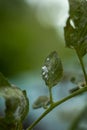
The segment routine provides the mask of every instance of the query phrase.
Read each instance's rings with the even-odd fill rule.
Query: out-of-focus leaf
[[[33,106],[33,109],[37,109],[42,107],[46,109],[48,107],[46,106],[50,104],[50,99],[46,96],[39,96],[33,104],[32,108]]]
[[[80,113],[77,117],[72,123],[70,127],[70,130],[87,130],[87,105]]]
[[[27,97],[24,91],[23,91],[16,87],[11,87],[7,86],[5,87],[0,87],[0,96],[4,97],[6,102],[6,109],[5,111],[6,115],[5,117],[9,123],[10,123],[16,120],[21,120],[22,122],[28,112],[28,109],[29,105]]]
[[[3,86],[9,86],[10,88],[11,85],[8,81],[3,75],[4,74],[0,73],[0,87]]]
[[[0,124],[3,124],[4,121],[7,126],[7,130],[11,124],[13,128],[10,127],[10,130],[22,130],[17,128],[21,126],[20,121],[22,124],[22,122],[27,114],[29,109],[29,102],[25,91],[23,91],[17,87],[12,85],[9,85],[8,81],[5,78],[1,73],[0,78],[0,82],[1,80],[0,87],[0,96],[4,98],[5,100],[5,104],[6,108],[5,111],[5,117],[2,118],[2,122]],[[14,126],[16,127],[13,127]]]
[[[87,52],[87,1],[85,0],[69,0],[70,11],[69,12],[69,19],[68,17],[66,25],[64,29],[65,37],[66,46],[70,48],[74,48],[79,50],[79,54],[80,56],[84,56]]]
[[[5,119],[1,118],[0,119],[0,130],[23,130],[22,125],[22,123],[20,122],[11,123],[11,124],[6,123]]]
[[[53,52],[50,54],[49,55],[45,60],[44,64],[42,68],[42,78],[43,78],[45,82],[48,87],[52,87],[56,85],[61,79],[63,75],[63,69],[61,61],[57,53],[58,52],[53,51],[55,52]]]

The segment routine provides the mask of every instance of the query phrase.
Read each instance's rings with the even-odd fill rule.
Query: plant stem
[[[49,87],[49,91],[50,99],[50,103],[52,106],[53,102],[52,91],[52,87]]]
[[[54,105],[52,105],[39,117],[35,122],[31,124],[29,128],[26,129],[28,130],[32,130],[32,128],[34,128],[40,121],[42,119],[50,112],[55,108],[66,101],[82,93],[87,91],[87,86],[83,88],[82,88],[79,90],[64,98],[59,101],[58,101],[54,103],[52,104]]]
[[[80,62],[84,76],[86,84],[87,84],[87,76],[86,72],[82,58],[79,53],[79,51],[76,47],[75,49]]]

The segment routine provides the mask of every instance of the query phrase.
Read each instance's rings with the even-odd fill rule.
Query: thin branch
[[[31,124],[29,128],[26,129],[28,130],[32,130],[32,128],[34,128],[40,121],[42,119],[50,112],[55,108],[66,101],[67,101],[72,98],[82,93],[87,91],[87,86],[83,88],[82,88],[79,90],[64,98],[59,101],[58,101],[54,103],[53,104],[53,105],[48,108],[35,122]]]

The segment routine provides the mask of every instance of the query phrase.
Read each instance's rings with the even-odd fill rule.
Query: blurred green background
[[[43,63],[45,57],[52,51],[56,50],[59,54],[63,61],[67,61],[67,59],[71,57],[72,52],[69,51],[71,50],[65,49],[64,37],[62,33],[61,34],[61,29],[60,29],[52,24],[50,25],[50,20],[47,24],[47,26],[45,26],[41,25],[39,21],[37,19],[36,12],[36,8],[33,7],[29,5],[26,1],[22,0],[0,0],[0,71],[6,75],[4,76],[12,76],[21,72],[28,71],[30,71],[40,69]],[[44,9],[43,8],[44,16],[45,18],[46,10],[44,13]],[[51,13],[50,11],[49,15]]]

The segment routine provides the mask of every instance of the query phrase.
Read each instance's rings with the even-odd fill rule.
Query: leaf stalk
[[[76,48],[75,47],[76,53],[80,62],[80,66],[81,65],[84,76],[86,84],[87,84],[87,76],[85,68],[82,57],[80,56],[79,52],[80,51]]]

